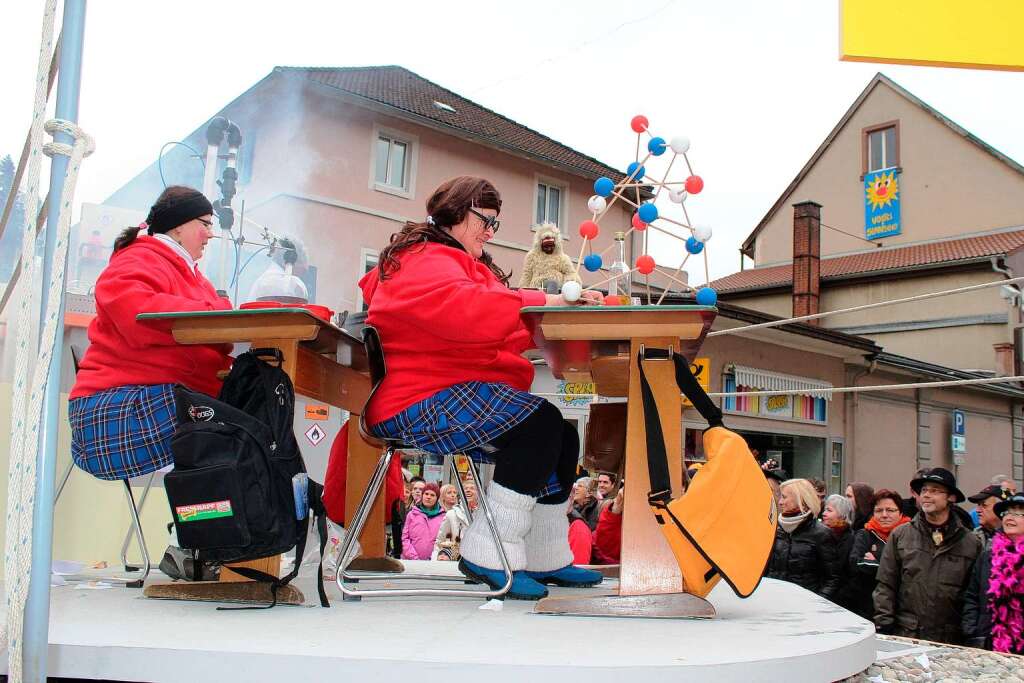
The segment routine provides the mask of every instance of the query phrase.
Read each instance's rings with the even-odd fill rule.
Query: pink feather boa
[[[991,632],[994,651],[1020,654],[1024,653],[1024,537],[1013,540],[1001,532],[993,536],[991,548],[991,570],[987,594],[992,623]]]

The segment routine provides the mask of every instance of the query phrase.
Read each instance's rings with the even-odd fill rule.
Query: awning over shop
[[[736,385],[760,390],[773,391],[787,391],[793,394],[810,396],[832,400],[831,392],[822,392],[823,389],[831,389],[834,385],[825,381],[786,374],[734,364],[733,369]]]

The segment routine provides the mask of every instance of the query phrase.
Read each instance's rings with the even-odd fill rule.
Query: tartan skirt
[[[454,385],[405,409],[396,415],[372,426],[371,431],[377,436],[396,439],[427,452],[440,455],[464,453],[477,462],[493,462],[494,447],[488,443],[518,425],[543,404],[544,399],[501,383],[488,383],[476,381]],[[538,498],[562,491],[555,474],[538,494]]]
[[[173,384],[154,385],[128,385],[105,390],[92,395],[73,399],[69,403],[69,419],[71,427],[71,449],[74,462],[81,469],[98,478],[106,480],[119,480],[144,475],[173,463],[169,440],[177,427]]]

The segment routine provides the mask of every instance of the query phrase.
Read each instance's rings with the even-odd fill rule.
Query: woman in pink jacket
[[[445,516],[445,511],[439,503],[439,486],[434,483],[427,483],[423,489],[420,502],[412,507],[407,514],[402,533],[402,551],[401,558],[411,560],[427,560],[431,559],[437,534]]]

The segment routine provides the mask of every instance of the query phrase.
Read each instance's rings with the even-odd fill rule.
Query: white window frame
[[[413,199],[415,195],[415,183],[418,160],[419,141],[418,137],[409,133],[380,125],[375,123],[372,129],[372,134],[370,142],[370,156],[369,189],[408,199]],[[406,144],[406,166],[405,185],[401,187],[378,182],[376,179],[377,175],[377,142],[382,137]]]
[[[360,249],[360,267],[357,282],[371,267],[379,264],[379,250],[364,247]],[[362,312],[364,308],[363,294],[361,289],[356,283],[356,294],[355,298],[356,304],[356,312]]]
[[[558,189],[560,193],[559,212],[558,220],[556,222],[562,235],[563,239],[568,239],[568,230],[567,221],[568,215],[567,210],[569,187],[567,183],[552,178],[539,175],[535,175],[534,180],[532,205],[531,212],[533,216],[533,223],[536,225],[542,222],[537,214],[537,201],[539,197],[539,187],[541,184]]]

